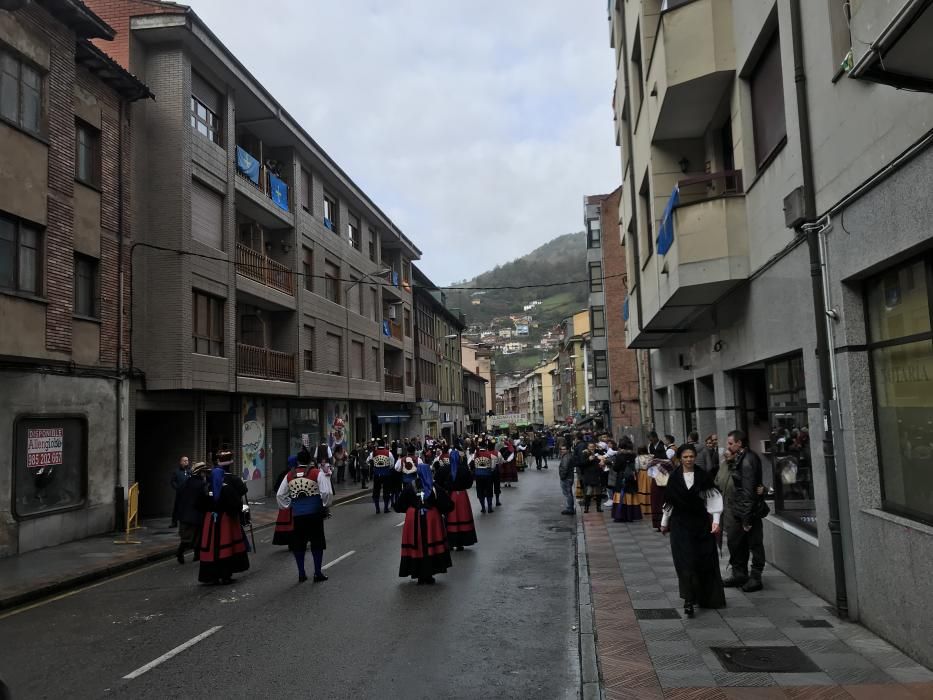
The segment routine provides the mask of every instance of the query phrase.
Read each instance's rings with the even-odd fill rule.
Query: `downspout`
[[[125,385],[123,368],[124,294],[124,223],[123,150],[124,110],[125,99],[120,98],[118,110],[117,180],[117,220],[118,304],[116,362],[117,375],[116,394],[116,430],[114,488],[115,522],[116,529],[123,529],[124,501],[123,461],[125,453],[124,444],[124,427],[125,405],[124,397]]]
[[[808,223],[800,227],[800,232],[807,237],[814,311],[820,388],[820,408],[823,424],[823,439],[822,443],[826,477],[829,513],[829,526],[836,594],[836,608],[838,616],[843,619],[848,618],[848,602],[840,521],[840,512],[831,405],[834,399],[833,372],[829,335],[819,225],[814,223],[816,219],[816,198],[804,59],[800,0],[790,0],[790,14],[798,124],[800,138],[805,218]]]

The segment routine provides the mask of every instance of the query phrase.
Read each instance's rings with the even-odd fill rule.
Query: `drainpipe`
[[[125,281],[123,268],[124,252],[124,215],[123,160],[124,100],[120,99],[118,111],[117,196],[118,286],[117,344],[116,351],[116,413],[115,420],[116,426],[114,489],[115,529],[121,529],[124,525],[124,475],[123,462],[127,454],[124,438],[126,426],[126,402],[125,393],[127,388],[123,370],[124,365],[123,361],[124,299],[124,289]]]
[[[833,360],[830,355],[830,330],[827,323],[826,290],[821,252],[820,226],[817,222],[800,226],[800,232],[807,237],[815,321],[820,389],[820,407],[823,424],[823,454],[825,467],[829,510],[829,526],[836,594],[836,608],[838,616],[845,620],[848,616],[848,603],[843,548],[840,524],[840,511],[831,405],[834,400],[833,371]],[[816,220],[816,198],[804,59],[800,0],[790,0],[790,13],[798,124],[800,137],[805,218],[809,223]]]

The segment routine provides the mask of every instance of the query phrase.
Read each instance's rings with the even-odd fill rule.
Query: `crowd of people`
[[[597,512],[610,507],[613,522],[650,521],[653,528],[670,538],[671,549],[686,616],[693,617],[696,607],[715,608],[725,607],[724,587],[738,587],[749,593],[761,590],[765,558],[762,521],[768,514],[760,457],[748,447],[748,437],[739,429],[729,433],[725,451],[719,448],[718,434],[709,434],[702,443],[695,431],[679,446],[674,436],[649,433],[647,443],[636,448],[630,436],[617,441],[604,434],[566,433],[560,437],[558,472],[565,501],[564,514],[574,515],[579,503],[587,513],[594,504]],[[718,560],[724,538],[728,548],[730,575],[723,581]]]

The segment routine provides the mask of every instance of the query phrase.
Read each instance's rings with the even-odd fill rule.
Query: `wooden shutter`
[[[192,212],[191,222],[192,238],[219,250],[223,250],[223,198],[213,190],[196,181],[192,181],[191,213]]]
[[[331,374],[340,374],[341,366],[341,337],[336,334],[327,332],[325,336],[324,353],[324,365]]]
[[[350,362],[351,377],[356,378],[364,378],[364,343],[357,341],[351,341]]]
[[[209,83],[196,73],[192,72],[192,93],[196,98],[216,115],[220,116],[221,110],[221,97],[220,92],[213,88]]]
[[[300,190],[301,204],[309,213],[311,210],[311,175],[309,171],[303,168],[302,167],[301,174]]]
[[[771,155],[786,136],[786,123],[779,36],[777,32],[760,58],[750,81],[756,165],[760,168]]]

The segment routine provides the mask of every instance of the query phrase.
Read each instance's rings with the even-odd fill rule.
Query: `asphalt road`
[[[0,615],[0,675],[11,688],[13,699],[126,697],[323,698],[577,698],[580,680],[577,647],[572,519],[559,514],[562,504],[556,470],[523,472],[518,487],[503,490],[503,506],[492,514],[480,515],[474,498],[479,544],[462,552],[453,552],[454,566],[431,587],[397,577],[401,533],[399,513],[375,515],[369,498],[337,506],[327,525],[329,582],[298,584],[294,561],[286,549],[270,545],[271,529],[262,530],[250,569],[228,587],[198,586],[196,565],[163,562],[29,608]],[[202,635],[206,635],[175,655],[140,673],[140,669]]]

